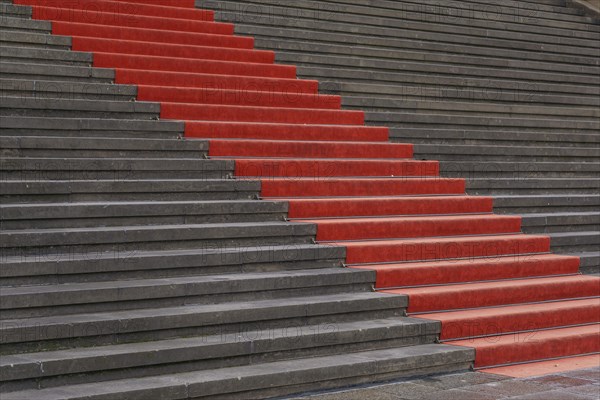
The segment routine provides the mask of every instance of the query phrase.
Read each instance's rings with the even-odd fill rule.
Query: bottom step
[[[464,370],[469,368],[474,358],[474,350],[453,346],[432,344],[331,356],[292,360],[238,367],[218,369],[201,373],[196,372],[80,385],[39,390],[3,393],[2,400],[27,400],[36,399],[55,400],[64,399],[75,400],[82,399],[107,400],[158,399],[263,399],[308,391],[341,387],[370,382],[383,381],[403,377]]]
[[[458,346],[476,348],[475,368],[511,365],[519,363],[571,356],[596,353],[600,352],[600,324],[592,324],[591,325],[536,331],[521,332],[509,335],[463,340],[449,343]]]

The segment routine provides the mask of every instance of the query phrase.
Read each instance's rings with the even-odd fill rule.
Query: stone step
[[[51,136],[79,138],[81,137],[128,138],[151,139],[151,138],[174,139],[182,137],[184,133],[184,123],[176,121],[164,121],[132,119],[88,118],[69,118],[52,116],[48,117],[2,116],[2,125],[1,136]]]
[[[85,137],[20,136],[0,136],[0,153],[2,157],[11,158],[17,157],[24,158],[64,158],[68,159],[75,158],[106,158],[149,159],[153,158],[170,159],[201,159],[206,157],[208,153],[208,141],[202,140],[187,140],[165,139]]]
[[[525,146],[495,146],[473,145],[429,144],[417,144],[415,147],[415,158],[422,159],[433,159],[450,162],[500,161],[507,160],[535,162],[586,162],[596,165],[600,154],[600,148],[580,147],[547,147]],[[533,164],[532,169],[536,168]]]
[[[2,45],[0,48],[2,55],[2,61],[7,62],[23,64],[38,64],[51,63],[57,65],[81,66],[88,67],[92,65],[93,57],[90,53],[78,52],[74,52],[69,50],[49,49],[25,47],[19,47]]]
[[[591,275],[600,273],[600,251],[589,251],[591,252],[586,252],[574,254],[579,256],[581,261],[581,271],[583,274],[587,274]]]
[[[547,26],[515,23],[505,21],[512,16],[498,14],[499,20],[492,20],[483,13],[478,13],[479,19],[471,17],[452,16],[451,19],[420,12],[404,12],[400,10],[379,9],[375,7],[341,7],[332,12],[315,1],[305,1],[283,6],[274,0],[257,0],[249,2],[233,1],[221,1],[217,4],[207,3],[206,7],[217,10],[216,20],[234,22],[237,28],[248,24],[257,25],[265,24],[311,30],[319,23],[327,22],[327,28],[337,31],[348,25],[360,26],[362,32],[367,32],[375,26],[381,29],[395,29],[400,22],[404,30],[416,32],[429,30],[445,36],[457,35],[484,36],[488,35],[493,38],[510,38],[532,42],[572,44],[576,46],[584,46],[597,37],[599,28],[594,24],[567,24],[549,22]],[[386,32],[386,36],[394,34]],[[576,39],[581,39],[578,45]],[[346,28],[346,32],[353,31]]]
[[[554,252],[565,254],[575,254],[583,252],[590,252],[597,251],[600,247],[600,231],[594,231],[559,232],[553,232],[548,234],[551,239],[551,245]]]
[[[100,83],[112,83],[114,79],[114,71],[109,69],[87,67],[83,66],[71,66],[51,64],[24,64],[17,62],[4,62],[0,61],[0,72],[3,78],[11,80],[30,80],[49,81],[53,82],[58,81],[64,84],[66,82],[76,82],[81,84]]]
[[[83,348],[4,356],[0,364],[3,379],[2,392],[55,386],[57,382],[60,386],[122,379],[130,379],[159,374],[163,372],[180,373],[252,364],[252,358],[259,357],[264,362],[272,362],[293,357],[311,357],[346,353],[350,347],[355,351],[368,350],[373,342],[380,342],[380,349],[432,343],[439,328],[438,323],[406,318],[390,318],[386,319],[340,323],[333,327],[325,325],[310,325],[287,329],[255,331],[241,333],[234,330],[214,336],[196,337],[114,345],[95,348]],[[104,355],[101,360],[97,357],[98,351]]]
[[[530,178],[589,177],[597,177],[600,173],[600,163],[586,162],[563,162],[557,161],[553,162],[509,161],[505,162],[499,161],[444,161],[440,163],[440,172],[443,177],[458,177],[468,179],[488,177],[491,178],[511,178],[515,179]]]
[[[600,207],[600,198],[594,194],[570,194],[537,195],[532,194],[512,195],[498,195],[494,196],[494,211],[501,213],[517,214],[528,213],[577,212],[592,212]]]
[[[4,354],[39,351],[52,344],[54,349],[82,347],[87,342],[97,345],[123,343],[179,337],[215,335],[232,328],[244,330],[269,329],[326,323],[334,324],[371,318],[376,319],[402,315],[408,299],[404,296],[391,296],[368,292],[357,292],[281,298],[277,299],[256,299],[239,302],[224,302],[217,304],[189,304],[162,308],[125,310],[20,319],[5,319],[0,327],[5,347]],[[40,333],[34,336],[30,335],[32,326]]]
[[[0,33],[0,45],[3,47],[15,47],[24,48],[22,47],[41,49],[46,49],[67,50],[71,49],[71,38],[62,36],[49,35],[48,33],[9,31],[2,30]]]
[[[475,116],[504,118],[513,116],[519,118],[527,117],[536,118],[550,118],[555,117],[568,120],[589,119],[599,118],[600,114],[595,108],[585,107],[569,107],[566,103],[560,106],[545,104],[534,105],[530,104],[517,104],[512,98],[510,103],[499,102],[494,99],[490,101],[478,99],[472,99],[468,101],[460,101],[440,96],[438,91],[435,101],[428,101],[425,96],[418,94],[418,98],[413,98],[399,94],[399,96],[386,98],[350,97],[344,95],[342,105],[349,109],[363,109],[369,113],[395,112],[399,110],[410,110],[416,114],[429,114],[438,113]]]
[[[511,195],[516,194],[523,195],[528,194],[544,195],[567,194],[596,194],[600,185],[600,178],[522,178],[517,180],[510,178],[475,178],[467,181],[467,193],[475,195]]]
[[[298,53],[300,54],[285,56],[288,62],[294,62],[298,67],[298,75],[303,78],[312,78],[326,81],[359,82],[363,84],[370,82],[381,85],[392,84],[407,84],[411,86],[429,83],[434,85],[437,81],[443,88],[454,82],[467,82],[489,80],[485,87],[496,85],[502,87],[500,82],[514,82],[512,91],[525,92],[530,97],[532,93],[542,90],[561,92],[571,92],[575,87],[584,86],[589,77],[570,74],[562,74],[549,71],[534,71],[512,68],[497,69],[465,65],[454,65],[450,68],[445,68],[443,63],[436,63],[405,61],[372,60],[368,58],[361,58],[359,65],[355,58],[341,57],[331,57],[327,60],[321,55]],[[582,95],[596,90],[583,88],[578,94]],[[592,77],[593,82],[597,83],[596,79]],[[326,92],[330,92],[327,88],[323,88]],[[530,92],[527,87],[533,87]]]
[[[0,163],[0,178],[4,181],[54,181],[111,180],[119,181],[147,179],[225,179],[232,177],[235,166],[234,160],[212,160],[193,158],[166,159],[162,158],[65,158],[36,157],[20,158],[4,157]]]
[[[555,212],[553,213],[521,214],[522,218],[523,230],[529,233],[551,233],[556,232],[560,233],[584,231],[600,231],[600,212],[579,212],[561,213]]]
[[[540,2],[516,1],[503,1],[502,3],[492,4],[483,0],[471,0],[458,3],[452,3],[444,4],[443,9],[439,3],[434,0],[409,0],[400,5],[391,1],[382,1],[380,7],[391,8],[395,7],[401,10],[410,11],[424,11],[432,13],[445,13],[445,15],[452,10],[456,12],[472,13],[476,10],[483,11],[490,15],[498,13],[505,13],[513,17],[514,21],[525,20],[539,14],[545,18],[563,20],[581,21],[580,17],[585,15],[581,9],[571,7],[567,8],[563,2]],[[334,3],[340,3],[358,5],[364,4],[359,0],[335,0]]]
[[[135,101],[137,94],[137,87],[129,85],[118,85],[103,83],[80,82],[74,81],[37,80],[27,78],[29,79],[0,79],[0,89],[5,97],[44,99],[49,98],[63,100],[70,100]]]
[[[30,19],[32,14],[31,7],[25,7],[13,5],[12,2],[7,2],[3,1],[0,5],[0,14],[4,16],[13,18]]]
[[[472,100],[502,100],[520,102],[564,101],[576,104],[596,104],[600,89],[582,84],[569,84],[550,81],[557,76],[550,74],[520,73],[520,71],[490,70],[488,79],[483,77],[483,70],[475,68],[467,69],[460,67],[450,70],[428,68],[422,71],[387,71],[364,68],[333,68],[324,65],[320,66],[305,66],[298,69],[301,77],[319,80],[321,91],[325,93],[344,94],[348,96],[376,97],[389,96],[398,96],[403,98],[416,97],[445,97]],[[455,76],[454,71],[462,71],[466,75]],[[546,76],[550,80],[543,80]]]
[[[540,89],[528,89],[524,87],[516,90],[493,87],[484,87],[468,86],[472,83],[463,79],[463,86],[450,86],[446,83],[442,86],[412,82],[402,85],[391,83],[387,85],[379,84],[375,85],[363,84],[359,82],[321,81],[320,86],[323,91],[343,96],[342,105],[351,108],[360,108],[374,111],[392,108],[408,108],[413,107],[437,109],[469,108],[476,106],[480,108],[486,107],[492,110],[505,108],[507,103],[514,107],[515,112],[525,114],[534,112],[548,115],[548,111],[563,109],[558,113],[568,115],[578,111],[586,112],[586,108],[597,107],[599,103],[597,94],[592,95],[559,93],[547,93],[545,84],[539,85]],[[515,104],[521,104],[526,108],[520,111]],[[496,81],[499,85],[506,86],[502,82]],[[531,83],[530,87],[539,86]],[[309,79],[320,79],[314,76]]]
[[[0,116],[4,117],[9,116],[22,116],[41,117],[64,118],[94,118],[155,120],[158,119],[160,111],[160,103],[121,101],[98,100],[30,98],[26,97],[11,97],[5,96],[0,107]]]
[[[60,229],[102,226],[173,225],[244,222],[284,221],[287,216],[287,203],[281,202],[246,200],[218,201],[158,202],[120,202],[48,204],[6,204],[0,205],[0,218],[3,229],[11,230],[24,229]]]
[[[375,350],[339,355],[290,360],[261,364],[260,369],[255,365],[219,369],[206,374],[200,374],[196,372],[116,381],[69,386],[39,391],[35,390],[7,393],[2,396],[9,400],[31,399],[31,396],[42,396],[54,399],[80,399],[93,395],[99,400],[105,400],[119,398],[130,398],[133,393],[144,398],[157,398],[168,392],[171,398],[202,397],[207,399],[230,398],[270,398],[317,389],[325,389],[437,373],[463,370],[467,368],[474,356],[474,350],[452,346],[427,344],[425,345]]]
[[[566,131],[561,133],[550,133],[543,131],[504,131],[480,130],[424,129],[407,130],[401,129],[392,129],[390,133],[392,140],[396,142],[406,142],[418,144],[455,145],[469,146],[482,145],[486,147],[497,146],[511,146],[536,148],[547,147],[579,147],[596,148],[600,147],[600,135],[594,134],[580,134]]]
[[[2,19],[0,19],[0,26],[3,32],[11,32],[34,33],[44,33],[49,34],[52,30],[52,24],[48,21],[44,21],[27,19],[9,15],[2,13]]]
[[[156,180],[114,180],[72,181],[49,181],[41,182],[37,181],[3,182],[3,192],[0,198],[3,204],[12,203],[42,203],[55,202],[68,203],[72,202],[131,201],[186,201],[209,200],[228,200],[256,198],[260,189],[260,181],[239,181],[224,179],[189,179],[167,180],[154,179]]]
[[[311,243],[316,235],[316,225],[279,222],[249,222],[247,223],[224,223],[134,226],[123,226],[103,227],[99,226],[79,228],[53,229],[5,230],[0,233],[3,240],[0,245],[5,255],[28,253],[90,253],[122,251],[141,251],[157,249],[166,250],[201,248],[214,246],[223,247],[227,246],[242,247],[269,245]]]
[[[116,281],[35,286],[5,287],[0,297],[3,319],[16,319],[128,310],[137,310],[190,305],[211,305],[238,302],[274,299],[342,293],[371,292],[374,279],[374,272],[340,268],[233,274],[201,276],[188,276],[176,278],[140,279],[133,281]]]
[[[0,271],[0,285],[5,286],[73,283],[90,282],[102,282],[118,280],[155,279],[189,276],[224,274],[236,274],[315,269],[340,268],[346,250],[342,247],[298,243],[291,245],[270,245],[266,243],[254,247],[212,246],[197,249],[168,251],[116,251],[112,253],[77,254],[69,253],[23,253],[16,255],[3,257],[3,267]]]
[[[597,133],[600,123],[592,118],[586,119],[567,119],[561,116],[554,118],[543,116],[534,118],[523,116],[499,116],[492,114],[470,115],[466,113],[456,113],[442,112],[438,113],[428,112],[419,113],[411,110],[396,110],[392,112],[367,112],[365,116],[367,123],[374,125],[392,126],[402,124],[404,128],[420,128],[447,129],[451,127],[459,127],[459,129],[478,129],[485,128],[497,130],[502,129],[515,129],[519,130],[531,128],[545,129],[549,132],[563,131],[569,129],[579,133]]]

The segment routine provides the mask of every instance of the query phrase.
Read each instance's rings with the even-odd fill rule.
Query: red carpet
[[[33,5],[33,18],[53,21],[53,33],[73,37],[73,49],[94,53],[94,66],[116,69],[116,83],[138,85],[138,100],[161,102],[161,118],[185,120],[187,138],[209,138],[211,157],[236,159],[236,176],[262,180],[262,197],[289,200],[289,218],[318,225],[317,240],[346,246],[348,267],[374,270],[377,274],[377,289],[385,293],[397,293],[409,295],[409,312],[420,318],[442,321],[441,341],[476,348],[476,367],[502,366],[600,352],[600,279],[578,275],[579,258],[549,254],[549,237],[520,234],[520,217],[492,215],[492,198],[465,196],[465,180],[440,178],[437,161],[414,161],[412,144],[388,144],[388,128],[364,126],[363,112],[341,110],[339,96],[318,95],[318,82],[296,79],[296,67],[274,64],[274,52],[253,50],[254,39],[235,36],[233,24],[214,22],[214,12],[194,9],[194,0],[81,0],[74,2],[39,0],[15,0],[16,4]]]

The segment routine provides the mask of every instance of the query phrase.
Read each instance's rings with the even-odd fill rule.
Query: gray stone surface
[[[547,376],[515,379],[504,376],[473,372],[441,376],[433,376],[429,378],[414,380],[408,380],[327,393],[287,397],[286,399],[305,400],[360,400],[364,399],[383,400],[454,400],[458,399],[473,400],[501,400],[508,399],[523,400],[527,399],[552,400],[597,400],[600,396],[600,368],[589,369],[553,374]]]

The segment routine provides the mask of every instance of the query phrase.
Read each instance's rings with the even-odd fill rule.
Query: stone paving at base
[[[506,399],[517,400],[600,400],[600,367],[596,368],[580,370],[528,378],[520,378],[516,379],[504,376],[475,372],[447,375],[433,376],[416,380],[409,380],[394,382],[372,386],[358,387],[342,391],[333,391],[324,393],[304,395],[299,397],[291,397],[287,399],[304,400],[502,400]]]

